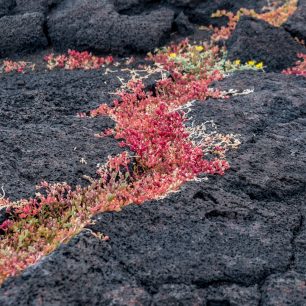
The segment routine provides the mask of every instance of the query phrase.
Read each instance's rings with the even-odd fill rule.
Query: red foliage
[[[125,92],[119,93],[121,99],[114,102],[115,108],[109,108],[105,104],[90,113],[94,116],[101,115],[108,115],[116,119],[117,124],[113,133],[117,139],[125,139],[120,145],[127,146],[136,153],[139,163],[143,169],[159,172],[161,168],[163,173],[168,173],[170,179],[173,175],[173,171],[177,172],[176,180],[186,181],[193,178],[200,173],[223,174],[228,165],[225,161],[211,161],[203,160],[203,150],[199,147],[195,147],[189,139],[189,135],[185,128],[184,123],[186,120],[183,112],[174,110],[194,99],[203,100],[211,96],[219,96],[219,92],[210,90],[208,87],[212,81],[220,78],[220,74],[216,74],[205,79],[196,80],[193,76],[186,76],[178,73],[171,79],[166,79],[158,82],[156,88],[156,96],[145,92],[142,82],[132,82],[128,84],[131,92]]]
[[[5,220],[0,226],[0,230],[4,230],[5,231],[9,230],[10,226],[14,225],[13,224],[13,221],[9,220]]]
[[[103,104],[91,112],[91,116],[110,115],[116,122],[115,129],[106,131],[104,135],[112,135],[121,142],[121,146],[126,146],[134,152],[133,163],[126,152],[114,157],[110,157],[107,163],[101,166],[98,171],[100,178],[92,181],[89,186],[84,188],[78,187],[73,191],[66,183],[50,185],[45,181],[41,185],[45,190],[44,195],[38,193],[34,199],[22,200],[17,203],[12,203],[2,200],[3,204],[9,207],[7,211],[11,220],[1,224],[0,228],[5,234],[0,237],[0,284],[6,277],[15,275],[20,271],[55,249],[58,244],[65,241],[78,232],[89,222],[92,215],[98,212],[116,211],[131,203],[140,204],[148,200],[157,199],[179,189],[184,182],[194,179],[201,173],[222,175],[230,167],[226,160],[215,158],[211,160],[204,159],[204,153],[209,145],[218,153],[223,150],[222,145],[218,147],[208,140],[200,145],[192,141],[191,132],[185,126],[186,114],[181,107],[193,100],[204,100],[210,97],[221,97],[220,91],[209,89],[210,83],[223,77],[217,70],[208,74],[204,71],[196,75],[186,74],[172,66],[170,78],[159,81],[156,86],[156,93],[146,92],[142,81],[130,81],[127,90],[119,93],[119,99],[114,101],[114,108]],[[67,69],[96,66],[87,62],[88,53],[77,53],[70,51],[69,58],[60,55],[55,61],[59,66]],[[46,59],[53,63],[53,56]],[[106,236],[101,238],[107,241],[110,238]],[[204,137],[201,133],[196,138]]]
[[[67,69],[67,70],[82,69],[88,70],[101,68],[102,66],[111,64],[115,61],[112,56],[102,57],[93,56],[90,52],[85,51],[83,52],[79,52],[75,50],[68,50],[68,54],[59,55],[55,56],[54,54],[50,54],[44,57],[44,59],[48,64],[48,69],[53,69],[57,67]]]
[[[282,73],[289,75],[300,75],[306,77],[306,54],[301,54],[303,53],[299,54],[298,53],[298,57],[302,60],[297,61],[295,66],[286,70],[285,69]]]
[[[7,73],[14,72],[23,73],[27,70],[34,70],[35,66],[34,64],[22,61],[15,62],[15,61],[10,60],[7,60],[3,61],[3,66],[1,67],[4,72]]]

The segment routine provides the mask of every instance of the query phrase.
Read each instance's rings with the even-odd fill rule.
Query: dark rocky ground
[[[304,1],[300,1],[300,8],[282,29],[275,29],[262,22],[247,18],[243,19],[228,44],[229,54],[250,60],[258,52],[268,67],[268,73],[246,71],[232,75],[215,86],[225,89],[254,89],[253,93],[224,100],[211,100],[195,103],[191,115],[196,124],[213,119],[221,132],[240,134],[242,145],[228,157],[232,167],[224,177],[212,176],[208,181],[187,183],[181,191],[162,200],[127,207],[122,212],[97,215],[91,229],[109,236],[111,241],[103,242],[86,230],[16,278],[8,279],[0,289],[0,305],[202,305],[213,306],[284,305],[301,306],[306,305],[306,120],[306,78],[282,75],[276,72],[292,64],[290,55],[304,49],[290,37],[305,32],[299,16],[305,16]],[[51,181],[67,181],[72,184],[83,183],[82,174],[94,175],[96,163],[105,160],[108,154],[117,154],[120,150],[113,139],[95,139],[93,134],[114,123],[110,119],[104,118],[86,120],[77,118],[76,113],[90,110],[103,102],[111,103],[113,97],[110,93],[120,86],[117,76],[128,78],[128,72],[106,73],[102,71],[57,71],[47,72],[40,68],[37,72],[21,75],[2,75],[0,79],[0,180],[11,199],[33,194],[35,184],[44,179]],[[0,1],[0,24],[7,18],[15,18],[21,14],[41,14],[43,21],[42,31],[27,33],[43,33],[47,38],[48,44],[56,47],[52,35],[65,47],[74,42],[81,48],[91,48],[98,51],[107,50],[104,46],[88,46],[88,42],[100,43],[100,36],[92,36],[110,20],[97,22],[103,14],[111,14],[113,24],[135,22],[141,24],[141,31],[132,32],[134,40],[128,41],[127,32],[116,28],[116,35],[122,36],[121,44],[107,39],[108,47],[119,51],[143,51],[139,44],[134,50],[129,44],[140,37],[147,36],[144,45],[150,48],[155,44],[162,43],[166,32],[171,33],[174,19],[180,11],[204,23],[207,12],[202,11],[212,7],[235,9],[247,5],[246,1],[194,1],[190,0],[170,1],[114,1],[115,13],[108,1],[90,1],[92,11],[84,12],[80,7],[89,1],[13,1]],[[61,27],[72,29],[88,25],[89,18],[98,28],[84,35],[88,29],[82,29],[74,41],[63,31],[71,41],[58,37]],[[0,38],[0,55],[38,49],[37,41],[21,47],[6,42],[3,49]],[[164,24],[163,33],[149,32],[151,19]],[[255,8],[260,6],[262,1],[253,1]],[[83,158],[87,161],[87,165],[79,162]],[[74,13],[80,17],[72,19]]]
[[[72,185],[83,184],[87,182],[82,175],[94,176],[96,172],[96,164],[105,162],[109,155],[115,155],[122,151],[113,138],[97,138],[93,135],[114,126],[114,122],[108,117],[102,117],[91,119],[78,118],[77,114],[81,112],[87,112],[97,107],[102,103],[111,104],[115,97],[114,92],[122,86],[119,77],[128,81],[131,76],[130,71],[120,71],[124,66],[120,68],[112,67],[105,68],[110,72],[105,73],[105,69],[93,71],[43,71],[40,66],[37,71],[22,75],[18,74],[0,75],[0,110],[1,116],[0,129],[1,133],[0,152],[0,186],[3,186],[7,196],[13,200],[34,195],[34,186],[42,180],[54,182],[66,181]],[[154,74],[144,81],[147,86],[151,86],[154,81],[160,75]],[[36,56],[42,58],[41,54]],[[133,65],[137,67],[137,62]]]
[[[110,138],[97,139],[93,135],[114,124],[110,118],[85,119],[77,118],[76,113],[87,111],[97,107],[101,101],[110,101],[109,92],[114,92],[115,88],[121,83],[110,75],[106,76],[100,71],[89,72],[77,71],[70,72],[62,71],[54,71],[23,75],[2,76],[0,81],[1,117],[1,141],[0,145],[1,167],[1,182],[9,198],[16,199],[32,195],[34,191],[33,187],[42,179],[47,179],[56,182],[65,180],[73,184],[80,183],[83,174],[94,175],[96,163],[106,160],[107,154],[116,154],[119,150],[115,141]],[[89,164],[80,162],[83,157]]]
[[[252,59],[256,61],[263,61],[266,67],[264,71],[271,72],[269,71],[280,72],[288,67],[292,67],[298,59],[296,54],[305,52],[305,47],[299,44],[285,29],[274,27],[263,21],[249,17],[242,16],[232,36],[227,40],[226,44],[228,51],[228,58],[231,60],[240,59],[242,62],[246,62]]]
[[[233,152],[230,157],[232,169],[223,177],[212,177],[206,182],[187,184],[180,193],[174,194],[163,200],[125,208],[122,212],[97,215],[96,224],[90,229],[110,236],[110,242],[103,242],[93,236],[86,230],[38,264],[24,272],[20,277],[7,281],[1,289],[0,301],[2,305],[246,305],[305,305],[306,297],[305,225],[306,169],[306,106],[304,96],[306,89],[306,80],[301,77],[292,77],[283,75],[245,72],[229,78],[219,85],[224,89],[235,88],[239,89],[254,88],[254,93],[225,100],[211,100],[197,103],[191,114],[197,124],[212,118],[223,132],[240,133],[243,143],[237,152]]]
[[[51,46],[60,51],[65,51],[69,48],[74,49],[116,53],[145,52],[169,40],[170,34],[175,30],[185,35],[186,27],[190,29],[190,22],[205,25],[218,25],[225,24],[225,19],[211,18],[211,14],[218,9],[226,9],[234,12],[242,7],[254,9],[259,12],[270,1],[264,0],[257,1],[241,0],[141,0],[0,0],[0,57],[7,56],[18,53],[24,54]],[[305,9],[301,9],[302,13],[288,23],[287,28],[302,39],[306,39],[303,31],[303,13]]]

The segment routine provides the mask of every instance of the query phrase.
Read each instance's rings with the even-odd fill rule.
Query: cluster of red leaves
[[[291,68],[284,70],[282,73],[289,75],[300,75],[306,77],[306,54],[298,54],[298,57],[302,60],[297,61],[295,66]]]
[[[293,15],[297,9],[298,4],[298,0],[285,0],[283,4],[279,5],[280,0],[273,2],[272,3],[270,7],[266,7],[267,11],[263,13],[258,14],[257,13],[255,17],[259,19],[263,20],[276,27],[279,27],[287,21],[289,17]]]
[[[65,54],[59,55],[50,54],[44,57],[44,59],[47,63],[47,67],[51,70],[55,68],[63,68],[68,70],[81,69],[87,70],[98,69],[105,65],[113,64],[114,60],[112,56],[102,57],[98,57],[93,55],[89,52],[85,51],[83,52],[79,52],[75,50],[68,50],[68,54],[66,56]]]
[[[114,101],[114,107],[109,107],[104,104],[91,112],[92,116],[109,115],[116,121],[115,129],[105,132],[121,141],[120,145],[129,147],[134,153],[133,163],[126,152],[114,157],[110,157],[107,163],[99,168],[98,173],[101,177],[96,180],[91,180],[91,184],[85,188],[78,187],[74,191],[66,184],[60,184],[50,185],[45,182],[41,185],[45,190],[44,194],[38,193],[35,198],[12,203],[7,200],[2,200],[2,204],[7,206],[8,219],[0,225],[0,283],[8,277],[14,275],[52,251],[61,243],[66,241],[88,224],[93,214],[100,212],[119,210],[123,207],[132,203],[140,204],[147,200],[157,199],[179,189],[184,182],[194,179],[199,173],[216,174],[223,175],[229,166],[226,160],[218,158],[205,161],[204,154],[205,148],[191,141],[189,132],[185,127],[186,115],[181,107],[193,100],[204,100],[210,97],[221,97],[220,91],[209,89],[211,83],[222,78],[221,72],[215,71],[208,74],[204,71],[196,75],[184,73],[163,58],[163,63],[169,70],[171,77],[157,82],[155,94],[145,91],[141,81],[131,81],[128,85],[128,89],[118,93],[120,98]],[[223,149],[218,147],[211,150],[216,152]],[[178,53],[184,42],[176,48]],[[68,62],[62,62],[64,68]]]
[[[5,60],[7,61],[3,61],[3,65],[1,68],[2,71],[6,73],[15,72],[21,73],[25,72],[25,70],[29,69],[33,70],[35,66],[35,65],[32,64],[27,62],[21,61],[16,62],[11,60]]]
[[[78,187],[74,192],[66,183],[50,185],[46,182],[43,182],[40,187],[45,189],[45,196],[38,192],[36,197],[28,200],[24,199],[15,203],[6,203],[7,207],[6,211],[9,216],[9,218],[1,224],[0,239],[0,283],[9,276],[13,276],[28,266],[38,261],[41,257],[50,252],[60,243],[66,241],[71,235],[75,234],[84,223],[88,221],[88,214],[84,204],[80,200],[83,191]]]
[[[222,11],[218,11],[211,16],[214,17],[220,17],[224,16],[228,17],[228,22],[226,26],[223,26],[219,28],[215,27],[210,27],[213,31],[213,33],[211,37],[212,41],[216,42],[219,41],[224,41],[228,39],[231,35],[235,29],[239,20],[241,16],[241,11],[237,12],[237,14],[231,13],[233,12],[228,12],[224,10],[220,10]]]
[[[120,145],[127,146],[136,153],[138,164],[147,171],[162,172],[168,175],[169,182],[173,179],[182,182],[193,178],[200,173],[223,174],[228,165],[223,161],[209,161],[203,160],[203,150],[199,147],[194,147],[189,140],[189,134],[186,132],[184,124],[185,120],[184,113],[174,110],[190,101],[195,100],[204,100],[209,97],[220,97],[219,91],[213,91],[208,88],[209,84],[220,77],[219,75],[207,77],[207,79],[195,80],[193,76],[186,76],[178,73],[172,77],[158,82],[156,88],[156,96],[145,92],[142,82],[131,82],[129,85],[131,92],[120,94],[120,100],[115,101],[115,108],[109,108],[105,104],[90,113],[94,116],[103,115],[108,115],[116,119],[117,125],[113,132],[117,139],[125,139]],[[173,172],[176,172],[176,176],[173,176]]]
[[[212,17],[219,17],[226,16],[229,20],[227,25],[220,28],[212,28],[214,32],[211,38],[214,41],[227,40],[235,29],[238,22],[241,16],[249,16],[266,21],[272,25],[278,27],[285,23],[291,15],[293,15],[297,8],[298,0],[286,0],[284,4],[278,7],[274,2],[267,12],[262,13],[258,13],[253,10],[242,8],[235,14],[224,10],[219,10],[212,15]]]

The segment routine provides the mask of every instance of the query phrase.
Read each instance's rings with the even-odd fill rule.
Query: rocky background
[[[51,46],[58,50],[65,51],[69,48],[73,49],[115,53],[146,52],[166,42],[173,31],[177,30],[183,35],[192,30],[191,22],[203,25],[217,25],[224,24],[224,19],[211,18],[211,14],[218,9],[224,9],[236,12],[240,7],[254,9],[258,12],[267,4],[266,0],[253,1],[245,0],[235,1],[231,0],[106,0],[0,0],[0,57],[21,53],[28,53]],[[288,33],[301,39],[305,39],[305,0],[300,0],[299,9],[293,17],[288,21],[284,27]]]
[[[299,52],[306,52],[306,48],[294,39],[306,40],[306,0],[300,0],[297,12],[280,29],[248,16],[242,18],[227,44],[229,59],[264,61],[267,72],[240,72],[214,85],[224,89],[254,89],[253,93],[224,100],[211,100],[195,103],[191,115],[197,124],[213,118],[221,132],[241,134],[242,146],[230,155],[231,170],[223,177],[209,177],[208,181],[187,183],[181,191],[162,200],[128,207],[121,212],[97,215],[90,230],[110,236],[110,241],[101,241],[86,230],[19,276],[6,281],[0,289],[0,305],[205,305],[210,306],[247,305],[306,305],[306,82],[302,76],[290,76],[279,74],[282,70],[293,65]],[[109,118],[98,118],[84,121],[76,117],[76,113],[91,110],[102,102],[112,103],[112,92],[121,85],[118,76],[129,79],[129,74],[123,71],[107,74],[102,71],[45,71],[41,69],[27,74],[0,75],[0,182],[12,199],[33,195],[35,184],[42,180],[55,181],[67,181],[72,184],[85,184],[82,174],[94,175],[96,164],[121,151],[112,138],[96,139],[93,134],[113,125]],[[68,49],[89,50],[99,54],[142,54],[170,41],[188,35],[196,39],[198,25],[222,25],[226,20],[212,19],[210,14],[218,9],[237,10],[242,6],[260,11],[266,1],[132,0],[0,0],[0,57],[35,59],[51,49],[64,52]]]

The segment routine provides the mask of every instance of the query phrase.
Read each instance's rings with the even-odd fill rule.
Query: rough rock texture
[[[189,19],[182,11],[176,18],[174,21],[174,26],[180,35],[186,35],[184,36],[190,35],[194,33],[194,27],[189,20]]]
[[[0,131],[1,138],[0,147],[0,188],[3,184],[8,197],[15,199],[34,194],[34,188],[36,184],[43,180],[55,182],[67,181],[73,185],[86,182],[82,179],[82,175],[94,175],[97,163],[104,162],[108,155],[117,154],[120,150],[115,141],[110,138],[99,139],[95,138],[94,134],[112,126],[113,122],[109,118],[81,119],[76,117],[78,112],[85,112],[93,109],[103,102],[112,102],[113,96],[109,93],[115,91],[121,84],[118,79],[111,74],[105,75],[103,70],[97,71],[58,71],[35,73],[24,75],[18,75],[0,76],[0,110],[1,114]],[[88,164],[80,162],[83,157]],[[127,73],[120,75],[127,78]]]
[[[256,11],[260,12],[263,7],[268,4],[266,0],[248,1],[250,0],[217,0],[213,1],[207,0],[205,1],[199,1],[199,5],[195,7],[191,7],[191,9],[187,9],[186,12],[190,17],[193,22],[206,25],[211,25],[218,26],[225,25],[228,19],[226,18],[211,18],[211,15],[218,10],[225,10],[233,12],[237,12],[240,8],[244,8],[253,9]]]
[[[63,1],[64,0],[15,0],[15,5],[11,11],[11,13],[16,14],[26,13],[37,12],[45,14],[47,14],[57,5]]]
[[[298,8],[294,15],[290,17],[286,23],[285,22],[284,26],[287,31],[291,33],[291,35],[300,39],[306,41],[306,0],[299,0],[298,4]]]
[[[17,199],[34,195],[35,185],[44,180],[52,182],[62,182],[66,181],[73,185],[87,183],[82,176],[87,175],[94,176],[97,164],[105,161],[108,155],[114,155],[122,151],[113,138],[98,139],[93,135],[113,126],[114,122],[110,118],[102,117],[91,119],[81,119],[76,117],[77,113],[90,111],[103,103],[111,104],[114,98],[113,93],[122,85],[117,76],[128,81],[131,76],[127,71],[110,73],[106,73],[105,68],[97,71],[41,71],[23,75],[0,75],[0,111],[1,115],[0,128],[0,189],[3,184],[6,195],[12,199]],[[143,82],[149,90],[160,74],[153,74]],[[144,61],[136,60],[134,64],[135,68]]]
[[[242,7],[253,9],[260,11],[267,4],[266,0],[255,1],[241,0],[216,0],[212,1],[208,0],[165,0],[161,1],[147,0],[114,0],[113,2],[117,11],[122,14],[132,15],[139,14],[149,9],[155,8],[163,6],[168,7],[175,11],[178,15],[182,12],[190,17],[193,23],[197,23],[207,25],[213,24],[214,25],[224,25],[228,18],[211,18],[211,16],[215,11],[224,9],[230,11],[235,12]]]
[[[267,4],[267,0],[253,1],[244,0],[234,1],[217,0],[213,1],[207,0],[203,1],[197,0],[164,0],[160,1],[152,0],[0,0],[0,18],[5,16],[4,20],[0,21],[1,32],[0,37],[0,57],[12,55],[16,52],[30,53],[40,47],[46,46],[47,42],[58,50],[65,51],[69,48],[73,48],[81,50],[88,49],[98,52],[126,53],[141,52],[146,52],[155,48],[171,38],[170,33],[178,30],[183,35],[192,34],[192,26],[188,23],[187,16],[191,23],[222,25],[226,22],[226,18],[211,18],[211,14],[219,9],[225,9],[236,12],[240,7],[252,8],[259,11]]]
[[[119,13],[123,15],[129,15],[131,16],[140,14],[146,11],[147,12],[151,10],[152,10],[163,7],[164,5],[160,3],[162,1],[149,0],[112,0],[114,1],[110,1],[114,6],[115,10]]]
[[[104,242],[97,239],[86,230],[38,264],[30,268],[18,277],[8,280],[0,290],[0,305],[87,305],[125,305],[129,304],[152,305],[263,305],[278,305],[288,300],[290,305],[305,305],[305,279],[302,273],[303,261],[301,253],[305,244],[305,218],[306,174],[306,106],[304,96],[306,88],[306,80],[300,77],[250,72],[243,72],[235,75],[215,85],[225,89],[245,89],[254,87],[254,93],[244,96],[238,96],[225,100],[212,100],[196,103],[190,113],[196,124],[213,119],[222,132],[241,133],[242,146],[230,155],[232,169],[223,177],[214,176],[203,182],[190,182],[182,188],[182,192],[173,194],[163,200],[148,202],[141,206],[132,205],[117,213],[109,213],[96,216],[94,225],[90,226],[91,230],[98,231],[110,236],[110,241]]]
[[[297,60],[297,53],[302,52],[306,52],[306,48],[297,43],[290,35],[290,34],[283,29],[274,27],[263,21],[248,17],[242,17],[238,23],[236,29],[228,41],[225,42],[228,49],[228,58],[232,60],[240,59],[242,63],[250,60],[263,61],[267,71],[274,71],[278,72],[289,67],[292,67]]]
[[[174,15],[173,11],[166,9],[158,9],[151,12],[133,16],[121,15],[115,11],[113,6],[106,1],[74,1],[66,0],[54,10],[49,17],[48,24],[50,38],[55,48],[61,50],[67,50],[68,48],[87,49],[99,52],[126,53],[133,51],[140,52],[151,50],[165,41],[168,37],[171,31]]]
[[[1,17],[9,13],[9,12],[14,5],[14,0],[0,0],[0,17]]]
[[[230,305],[237,306],[243,305],[246,306],[257,306],[259,302],[260,297],[257,286],[242,287],[234,284],[233,285],[227,284],[212,285],[205,288],[200,288],[194,285],[189,286],[182,284],[166,284],[161,287],[158,293],[154,294],[152,300],[152,305],[156,305],[160,306],[167,305],[197,305],[220,306],[226,306]]]
[[[8,55],[14,53],[26,53],[33,52],[42,48],[46,47],[48,43],[45,35],[43,31],[44,18],[42,14],[38,13],[27,13],[22,15],[9,16],[5,16],[0,19],[0,58]]]
[[[16,0],[16,6],[14,9],[15,12],[20,14],[21,13],[34,12],[47,13],[48,11],[48,0]]]
[[[278,275],[272,276],[267,279],[266,283],[263,288],[262,305],[273,306],[283,305],[294,306],[304,306],[306,303],[306,278],[305,274],[299,274],[294,272],[290,272],[283,275]]]
[[[214,85],[224,90],[235,89],[255,89],[250,95],[234,96],[227,100],[212,100],[194,103],[190,114],[197,125],[213,119],[221,132],[240,134],[242,143],[239,149],[229,154],[231,168],[224,177],[210,175],[207,181],[191,182],[182,187],[182,191],[159,201],[151,201],[140,206],[132,205],[120,212],[96,215],[95,223],[34,266],[30,267],[19,276],[7,280],[0,289],[0,305],[140,305],[275,306],[284,305],[301,306],[306,304],[306,201],[306,78],[300,77],[247,71],[234,75]],[[113,125],[109,118],[80,119],[75,116],[77,112],[86,112],[103,102],[112,103],[113,93],[121,84],[117,77],[129,78],[128,72],[105,73],[103,69],[96,71],[58,71],[46,72],[39,66],[36,72],[23,75],[4,75],[0,77],[0,188],[3,184],[7,195],[13,199],[33,195],[35,184],[44,179],[52,182],[67,181],[72,184],[86,184],[81,175],[95,175],[95,165],[105,160],[107,155],[121,152],[113,138],[95,139],[93,134]],[[188,17],[191,22],[211,23],[209,14],[218,9],[236,10],[243,6],[260,10],[265,1],[131,0],[70,0],[0,1],[0,57],[21,51],[31,52],[43,47],[49,42],[66,51],[67,47],[104,52],[141,52],[156,47],[174,30],[184,31]],[[265,61],[269,71],[279,71],[292,65],[298,52],[305,52],[305,48],[297,44],[292,37],[304,31],[305,5],[300,0],[298,12],[284,26],[290,33],[250,18],[242,18],[228,45],[230,59]],[[108,235],[111,240],[104,242],[92,235],[92,231]],[[156,77],[145,82],[151,89]],[[6,215],[0,211],[0,224]]]
[[[204,0],[165,0],[164,2],[180,7],[184,7],[193,8],[199,5]]]
[[[294,264],[295,270],[304,275],[306,275],[306,255],[305,257],[306,251],[306,224],[305,220],[306,214],[306,205],[304,205],[303,206],[302,213],[304,217],[302,221],[301,219],[301,224],[299,233],[297,233],[295,241],[295,262]],[[304,204],[305,204],[305,200],[304,199]]]

